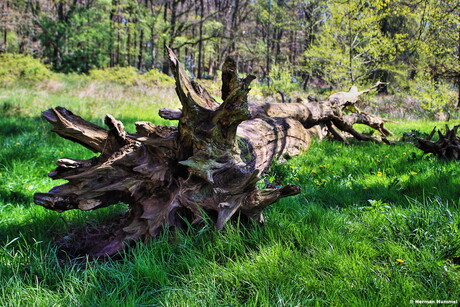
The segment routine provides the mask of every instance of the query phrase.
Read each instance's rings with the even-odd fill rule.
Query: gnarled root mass
[[[416,147],[417,147],[426,153],[431,153],[437,156],[442,159],[447,160],[460,160],[460,139],[457,135],[457,131],[460,125],[455,126],[451,130],[446,124],[446,130],[444,134],[439,130],[438,131],[439,138],[437,142],[431,140],[436,132],[436,126],[431,132],[427,139],[417,138],[417,142]]]
[[[273,161],[287,155],[293,156],[307,149],[313,137],[323,134],[323,129],[316,129],[322,123],[325,129],[342,129],[361,139],[370,139],[351,128],[354,123],[364,123],[380,131],[384,136],[390,132],[383,127],[383,121],[361,112],[357,115],[341,116],[342,108],[357,101],[359,93],[355,87],[348,93],[338,93],[323,104],[283,104],[289,107],[285,110],[279,105],[250,106],[247,99],[250,83],[255,77],[237,78],[235,61],[227,59],[223,68],[222,103],[216,101],[197,83],[190,79],[173,52],[169,50],[171,66],[176,82],[176,91],[182,105],[182,110],[163,109],[159,112],[163,117],[179,121],[177,127],[155,125],[149,122],[136,122],[136,133],[127,133],[122,123],[109,115],[104,119],[108,129],[97,126],[60,107],[53,108],[43,112],[43,117],[54,126],[53,131],[62,137],[83,145],[99,155],[87,160],[61,159],[57,161],[57,168],[48,174],[52,179],[66,179],[68,183],[52,188],[48,193],[35,193],[34,203],[59,212],[73,209],[92,210],[123,202],[129,205],[129,210],[117,228],[111,227],[112,235],[90,234],[95,238],[101,238],[97,243],[86,242],[87,252],[96,257],[114,254],[130,241],[155,237],[164,227],[179,228],[202,221],[205,214],[214,218],[218,229],[222,229],[227,221],[237,212],[259,222],[263,222],[263,209],[283,197],[298,194],[301,188],[293,185],[270,189],[259,189],[256,184]],[[336,135],[343,137],[337,130]]]

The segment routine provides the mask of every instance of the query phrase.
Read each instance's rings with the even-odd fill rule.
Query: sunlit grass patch
[[[458,260],[460,253],[460,224],[459,205],[460,195],[459,162],[446,162],[423,154],[410,143],[396,142],[395,146],[358,142],[346,145],[330,140],[315,142],[306,153],[275,165],[259,184],[264,185],[268,181],[272,185],[298,184],[303,191],[298,195],[282,199],[265,210],[265,225],[232,221],[219,233],[211,221],[182,233],[165,232],[154,241],[135,243],[116,258],[106,261],[67,258],[58,252],[55,239],[68,236],[72,228],[104,223],[127,209],[123,204],[91,212],[72,211],[59,214],[33,204],[33,193],[46,191],[63,181],[52,181],[47,175],[58,158],[88,159],[95,154],[80,146],[50,133],[50,125],[39,117],[40,111],[59,104],[100,125],[105,113],[111,113],[125,122],[128,131],[133,131],[136,120],[151,120],[158,124],[172,124],[156,116],[159,107],[173,107],[169,99],[174,96],[172,90],[114,88],[68,76],[63,81],[64,88],[5,88],[0,95],[0,105],[10,104],[0,118],[0,281],[0,305],[112,305],[116,303],[127,305],[192,306],[251,305],[257,306],[300,305],[351,305],[393,306],[408,305],[411,299],[433,298],[443,300],[457,300],[460,286],[460,270]],[[429,133],[436,123],[430,122],[391,123],[395,141],[412,128]]]

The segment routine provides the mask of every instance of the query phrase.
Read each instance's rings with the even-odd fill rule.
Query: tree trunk
[[[222,69],[222,103],[217,102],[198,84],[190,79],[173,52],[168,49],[171,68],[176,82],[176,91],[182,105],[182,110],[161,110],[160,115],[166,118],[179,120],[178,128],[144,122],[136,122],[136,133],[126,133],[122,123],[108,114],[105,119],[108,130],[88,122],[60,106],[43,112],[44,118],[54,125],[53,131],[62,137],[78,143],[100,154],[88,160],[61,159],[57,161],[58,167],[48,174],[52,179],[66,179],[68,183],[54,187],[47,193],[35,193],[34,203],[59,212],[73,209],[92,210],[123,202],[130,206],[129,211],[110,233],[92,236],[83,251],[97,257],[110,255],[120,250],[127,242],[155,237],[163,228],[182,228],[189,224],[194,225],[202,221],[205,214],[214,219],[218,229],[222,229],[227,221],[236,214],[241,214],[259,222],[263,222],[263,209],[283,197],[298,194],[300,190],[299,186],[290,185],[274,189],[260,189],[256,184],[275,159],[296,155],[308,148],[314,136],[321,136],[323,130],[316,125],[309,125],[311,117],[323,124],[332,118],[332,123],[341,128],[340,124],[352,125],[345,120],[335,122],[338,110],[355,100],[360,93],[356,90],[332,95],[324,106],[303,104],[283,104],[284,108],[277,104],[249,104],[247,98],[250,83],[255,77],[237,78],[236,63],[228,57]],[[286,112],[287,116],[277,117],[279,112]],[[360,120],[353,118],[350,122]]]
[[[138,61],[138,66],[137,64],[138,70],[141,70],[143,67],[144,49],[144,30],[140,30],[139,46]]]
[[[118,25],[116,26],[117,30],[117,39],[116,56],[116,61],[114,66],[120,65],[121,51],[121,43],[120,26]]]
[[[169,64],[167,59],[168,57],[168,53],[166,47],[168,43],[167,39],[165,38],[163,42],[163,53],[164,53],[162,65],[162,72],[165,74],[169,75]],[[163,18],[164,22],[167,22],[168,7],[168,3],[166,0],[164,3]]]
[[[327,100],[319,102],[314,101],[308,102],[301,98],[297,98],[298,103],[254,103],[250,105],[253,118],[282,117],[288,117],[298,120],[305,128],[311,128],[317,125],[326,126],[329,133],[338,140],[348,143],[346,138],[337,128],[349,134],[355,138],[362,141],[370,141],[391,143],[386,137],[393,133],[384,126],[385,120],[375,115],[360,111],[355,105],[358,101],[360,95],[378,87],[384,83],[378,81],[375,85],[367,89],[360,91],[354,86],[351,87],[349,92],[338,92],[329,96]],[[366,125],[380,133],[380,137],[374,137],[359,132],[352,127],[356,124]],[[343,112],[353,110],[349,115]]]
[[[458,70],[457,73],[456,79],[457,83],[457,109],[460,109],[460,73]],[[457,59],[460,60],[460,23],[458,26],[458,33],[457,50]],[[460,17],[460,12],[459,14],[459,19]]]
[[[109,67],[114,67],[115,65],[115,56],[114,45],[115,37],[114,39],[115,27],[115,22],[114,18],[116,13],[117,1],[116,0],[112,0],[110,14],[109,18],[110,22],[110,30],[111,28],[110,35],[109,55],[110,55]]]
[[[6,53],[8,49],[8,29],[6,26],[6,24],[1,25],[4,27],[3,32],[3,52],[5,52]],[[9,17],[8,15],[12,13],[9,11],[10,5],[10,4],[8,0],[2,5],[2,15]],[[1,48],[0,51],[1,53]]]
[[[203,66],[202,68],[203,56],[203,32],[204,12],[204,1],[200,0],[200,15],[199,34],[198,53],[198,67],[197,78],[200,79],[202,78],[202,74]]]
[[[126,56],[127,66],[131,66],[131,28],[129,25],[129,20],[126,25],[127,25],[127,42],[126,46],[127,52]]]
[[[8,35],[7,29],[4,29],[3,34],[4,48],[4,52],[6,53],[8,49],[8,44],[7,33]]]

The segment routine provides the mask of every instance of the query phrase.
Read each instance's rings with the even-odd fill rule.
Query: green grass
[[[163,124],[156,114],[159,107],[169,106],[170,101],[161,93],[169,93],[173,105],[178,103],[171,89],[163,89],[159,94],[153,89],[112,87],[68,77],[61,85],[2,89],[0,93],[0,105],[3,109],[0,119],[0,282],[0,306],[111,306],[115,305],[206,306],[297,306],[323,305],[346,306],[410,306],[410,300],[458,300],[460,293],[460,193],[459,162],[444,162],[430,156],[425,156],[410,143],[398,143],[393,146],[354,142],[348,146],[332,141],[315,142],[309,151],[282,164],[275,165],[266,179],[276,184],[299,184],[303,190],[301,194],[281,200],[266,210],[266,225],[244,224],[234,220],[221,232],[216,231],[212,223],[178,234],[165,233],[155,241],[137,244],[117,258],[107,261],[61,259],[54,242],[56,238],[68,234],[69,229],[91,223],[102,223],[125,209],[116,206],[91,212],[76,211],[59,214],[32,204],[33,193],[46,191],[60,182],[52,181],[46,175],[58,158],[90,158],[92,153],[49,132],[50,126],[37,116],[48,107],[62,105],[100,125],[104,112],[109,112],[125,122],[128,129],[132,131],[136,120],[148,120]],[[437,122],[405,122],[391,125],[398,138],[405,132],[415,128],[428,133]]]

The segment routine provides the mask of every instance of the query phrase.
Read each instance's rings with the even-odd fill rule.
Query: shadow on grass
[[[28,195],[22,192],[12,191],[0,190],[0,203],[2,202],[6,204],[10,203],[15,204],[23,204],[28,203],[32,201],[32,198]]]
[[[26,242],[31,243],[38,241],[50,243],[56,243],[64,237],[69,235],[75,230],[95,229],[97,227],[107,225],[114,221],[118,221],[126,210],[125,206],[114,206],[110,208],[105,208],[90,212],[75,211],[71,211],[63,213],[58,213],[51,210],[44,209],[37,205],[33,205],[26,210],[21,211],[22,215],[18,218],[18,212],[12,211],[11,218],[5,218],[0,221],[0,246],[5,246],[13,237],[23,236]]]
[[[35,117],[21,117],[2,116],[0,113],[0,136],[5,137],[12,137],[23,134],[36,134],[39,130],[43,131],[44,128],[46,128],[44,120],[38,115]]]
[[[54,216],[49,213],[37,215],[36,210],[32,210],[27,212],[20,218],[12,216],[10,219],[4,218],[0,224],[0,246],[5,246],[10,244],[11,240],[17,237],[24,237],[23,241],[27,242],[28,244],[32,244],[37,241],[50,243],[54,241],[56,237],[60,235],[67,228],[67,224],[64,219]]]
[[[317,187],[311,182],[304,184],[302,195],[308,202],[314,202],[325,208],[332,208],[336,207],[343,208],[355,205],[365,205],[370,200],[379,200],[390,203],[394,203],[403,207],[408,204],[407,197],[423,200],[423,197],[436,197],[436,191],[433,187],[441,188],[441,185],[449,188],[443,190],[442,198],[457,201],[460,195],[460,184],[454,183],[450,174],[438,173],[427,179],[415,179],[406,184],[395,182],[385,186],[374,184],[362,186],[352,181],[350,185],[326,185],[322,187]],[[0,132],[11,138],[16,135],[28,135],[28,142],[35,145],[27,147],[27,151],[13,146],[1,154],[4,160],[19,160],[32,163],[35,159],[48,160],[52,158],[50,152],[45,153],[42,151],[43,147],[51,147],[58,148],[60,143],[70,144],[71,148],[82,148],[77,144],[72,144],[68,141],[60,138],[49,132],[51,125],[45,123],[46,131],[36,127],[42,124],[42,120],[35,118],[9,119],[0,119]],[[42,240],[48,242],[54,242],[57,236],[63,236],[69,232],[69,226],[66,221],[53,213],[32,216],[29,220],[16,224],[0,224],[0,232],[12,236],[18,233],[26,233],[36,240]],[[2,191],[0,195],[0,200],[7,202],[27,203],[31,200],[26,194],[19,192],[10,192]],[[143,120],[139,118],[119,117],[126,125],[133,125],[136,120]],[[257,249],[259,245],[250,244],[249,238],[245,244],[247,248]],[[418,160],[408,160],[409,165],[417,165]],[[248,233],[254,229],[249,223]],[[53,135],[44,139],[42,134]],[[195,238],[201,232],[193,232]],[[49,141],[53,141],[51,145],[45,144]],[[1,245],[9,242],[0,242]],[[253,242],[264,242],[260,241],[253,240]],[[75,221],[71,217],[70,222]],[[13,133],[8,136],[8,132]],[[402,176],[402,172],[397,175]]]
[[[411,198],[422,202],[427,199],[440,198],[454,206],[458,206],[460,197],[460,183],[454,183],[450,175],[440,173],[435,176],[419,180],[414,180],[408,183],[402,183],[396,180],[385,186],[377,184],[373,184],[361,185],[354,182],[351,187],[336,185],[337,186],[317,187],[310,185],[304,185],[302,188],[303,191],[301,195],[308,201],[318,203],[327,208],[344,208],[356,205],[363,205],[367,204],[369,200],[377,200],[393,204],[403,207],[409,206]]]

